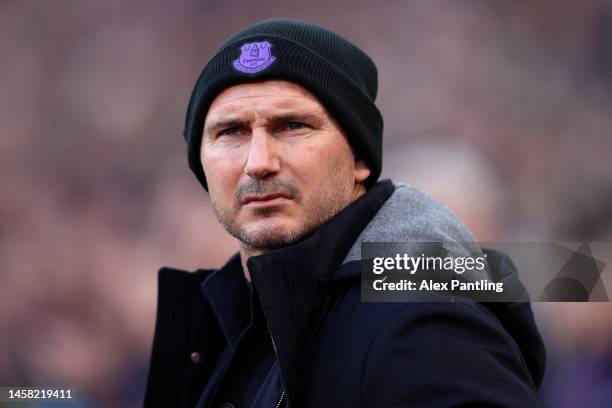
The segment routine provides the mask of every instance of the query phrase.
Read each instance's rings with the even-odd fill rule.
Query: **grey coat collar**
[[[432,197],[409,185],[402,183],[394,183],[395,189],[393,193],[363,230],[352,246],[342,264],[361,259],[361,243],[366,242],[446,242],[459,243],[465,250],[467,255],[481,252],[474,243],[475,238],[463,221],[456,216],[447,206]]]

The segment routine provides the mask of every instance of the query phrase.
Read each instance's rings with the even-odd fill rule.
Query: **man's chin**
[[[266,225],[257,225],[245,232],[243,236],[239,238],[243,244],[250,248],[258,250],[268,251],[293,245],[298,242],[304,235],[304,233],[283,224],[270,224]]]

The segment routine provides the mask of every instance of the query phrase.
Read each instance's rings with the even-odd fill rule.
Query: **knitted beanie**
[[[219,48],[205,66],[196,83],[188,106],[184,134],[187,145],[189,166],[207,191],[207,183],[201,161],[200,152],[204,122],[209,108],[215,97],[226,88],[237,84],[270,79],[280,79],[292,81],[308,89],[337,121],[358,157],[365,161],[372,173],[365,182],[366,189],[371,187],[379,177],[382,165],[382,144],[383,118],[374,103],[377,93],[377,69],[370,57],[353,44],[333,32],[313,24],[288,19],[273,19],[260,22],[245,28],[234,35]]]

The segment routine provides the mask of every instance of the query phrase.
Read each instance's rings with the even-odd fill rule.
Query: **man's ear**
[[[359,184],[363,184],[368,177],[370,176],[371,172],[371,171],[364,161],[360,158],[356,158],[355,161],[354,171],[355,179],[355,183]]]

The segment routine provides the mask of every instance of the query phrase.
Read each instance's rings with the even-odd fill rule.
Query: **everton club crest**
[[[238,59],[233,60],[233,65],[235,69],[241,72],[249,74],[254,74],[263,70],[272,64],[276,58],[271,53],[272,44],[267,41],[261,41],[259,42],[246,43],[241,46],[241,53]]]

